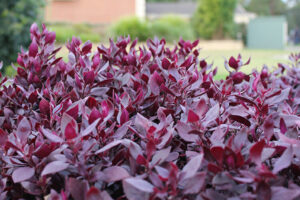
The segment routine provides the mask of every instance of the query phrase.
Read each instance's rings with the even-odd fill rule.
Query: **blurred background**
[[[6,67],[2,69],[7,75],[12,76],[15,72],[9,65],[16,61],[17,54],[22,46],[26,50],[30,42],[29,30],[32,22],[45,23],[50,30],[56,32],[57,45],[61,46],[74,36],[78,37],[84,42],[88,40],[96,44],[100,43],[107,44],[109,39],[129,35],[133,39],[138,38],[140,43],[144,43],[149,38],[157,37],[166,39],[168,45],[173,46],[180,37],[186,40],[194,40],[200,38],[199,47],[202,48],[200,56],[220,67],[217,78],[222,78],[227,74],[223,68],[224,58],[240,53],[245,57],[251,57],[252,61],[249,67],[244,70],[251,73],[252,68],[260,68],[265,64],[271,66],[275,65],[279,62],[287,62],[288,55],[292,52],[300,52],[300,0],[8,0],[0,0],[0,58]],[[67,50],[62,48],[60,55],[67,58]]]

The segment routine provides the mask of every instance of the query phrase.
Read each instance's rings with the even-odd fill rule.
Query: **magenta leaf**
[[[194,111],[190,110],[188,112],[188,121],[191,122],[196,122],[200,120],[199,116],[194,112]]]
[[[222,147],[218,146],[215,146],[211,148],[210,151],[212,155],[220,165],[222,164],[224,157],[224,149]]]
[[[219,104],[215,104],[212,108],[210,108],[206,114],[204,120],[203,118],[204,124],[204,126],[207,126],[210,122],[215,121],[218,116],[219,116],[219,112],[220,108]]]
[[[276,162],[275,162],[274,166],[273,173],[277,173],[283,169],[284,169],[290,166],[292,161],[293,155],[293,147],[290,145],[284,152]]]
[[[171,64],[167,58],[163,58],[162,62],[162,66],[164,69],[168,69]]]
[[[66,113],[64,113],[61,119],[60,126],[61,133],[62,132],[65,136],[66,130],[67,125],[69,125],[68,130],[69,131],[68,134],[72,134],[69,136],[74,136],[74,133],[78,133],[78,127],[76,122],[73,117],[72,117]]]
[[[109,167],[103,170],[103,172],[105,175],[105,181],[108,182],[113,182],[122,180],[129,177],[130,176],[128,172],[124,168],[117,166],[111,166],[113,167]]]
[[[288,188],[281,186],[273,186],[271,187],[272,193],[272,200],[283,200],[281,199],[289,200],[293,200],[299,198],[300,194],[300,192],[299,188]]]
[[[46,44],[50,44],[54,43],[56,37],[56,33],[54,32],[48,32],[50,33],[46,34],[45,41]]]
[[[95,108],[93,108],[93,109],[89,116],[89,120],[88,120],[90,124],[91,124],[95,121],[101,118],[101,113]]]
[[[158,165],[164,162],[169,155],[170,153],[171,148],[169,147],[165,149],[163,149],[161,150],[156,152],[153,157],[151,161],[151,165],[154,166],[154,165]]]
[[[274,133],[274,127],[273,123],[274,125],[273,116],[272,115],[268,116],[265,120],[264,124],[263,125],[264,135],[269,141],[271,137],[272,137]]]
[[[123,140],[116,140],[112,142],[103,147],[97,151],[96,150],[95,154],[99,154],[104,152],[118,145],[123,143]]]
[[[222,145],[223,143],[223,139],[226,133],[219,125],[216,130],[213,133],[210,138],[210,141],[213,143],[211,144],[218,145]]]
[[[255,143],[250,149],[250,156],[251,160],[257,164],[260,164],[261,160],[261,156],[263,149],[265,145],[265,141],[263,140],[260,141]]]
[[[195,194],[199,193],[199,192],[204,185],[206,176],[206,172],[200,172],[190,178],[185,180],[183,184],[184,186],[184,194]]]
[[[279,95],[277,95],[266,100],[266,104],[272,105],[285,101],[283,100],[287,100],[290,92],[290,88],[285,88],[287,89],[282,90]]]
[[[256,190],[257,195],[256,199],[261,200],[271,199],[271,197],[272,195],[270,186],[266,183],[266,182],[262,181],[258,183]]]
[[[95,78],[95,74],[93,70],[92,71],[84,72],[83,75],[85,83],[86,84],[93,84]]]
[[[191,134],[188,132],[192,131],[191,127],[184,123],[180,121],[178,121],[175,128],[177,129],[177,132],[180,137],[184,140],[188,142],[197,142],[195,141],[199,140],[199,136],[195,134]]]
[[[47,115],[50,113],[50,105],[48,101],[43,98],[40,102],[39,106],[40,110],[41,113]]]
[[[49,174],[53,174],[64,170],[68,168],[69,164],[68,164],[63,161],[54,161],[52,162],[47,164],[44,168],[41,174],[41,176],[44,176]]]
[[[156,70],[150,78],[149,82],[150,88],[153,94],[155,95],[159,95],[160,91],[160,86],[164,81],[162,77],[157,73],[157,72]]]
[[[27,118],[25,117],[23,117],[23,118],[18,125],[17,131],[16,133],[22,144],[25,144],[29,135],[31,132],[31,125]]]
[[[35,169],[30,167],[20,167],[16,169],[15,169],[12,175],[12,180],[13,178],[14,183],[17,183],[25,181],[31,178],[35,173]]]
[[[41,131],[45,137],[51,141],[56,143],[60,143],[63,142],[63,139],[52,132],[48,129],[41,128]]]
[[[66,139],[68,140],[75,139],[73,138],[77,137],[77,133],[75,127],[73,126],[77,126],[71,121],[72,122],[68,123],[65,129],[64,134]]]
[[[127,178],[122,181],[124,192],[126,196],[129,200],[134,200],[149,199],[150,195],[153,191],[154,189],[153,185],[146,181],[142,179],[136,178]]]
[[[84,130],[81,134],[82,137],[85,137],[86,136],[95,130],[96,130],[96,128],[100,120],[101,119],[98,119],[94,121],[94,122],[84,129]]]
[[[83,181],[73,178],[69,178],[67,184],[69,188],[67,189],[70,191],[71,195],[72,196],[74,200],[78,200],[85,199],[87,191],[88,191],[88,183],[87,181]]]
[[[90,53],[92,48],[92,43],[89,41],[88,41],[83,45],[82,49],[82,53],[85,54]]]
[[[200,155],[197,155],[191,158],[191,159],[184,167],[181,172],[183,177],[183,179],[191,178],[192,177],[196,174],[202,163],[203,159],[203,154],[198,154]]]
[[[142,152],[140,146],[134,142],[127,139],[124,139],[120,140],[116,140],[108,144],[97,151],[96,150],[95,154],[99,154],[104,152],[120,144],[121,144],[128,148],[130,153],[132,156],[132,157],[136,159],[139,156],[137,155],[142,155]]]
[[[283,118],[281,118],[280,121],[280,130],[282,134],[285,134],[287,131],[287,127]]]
[[[91,187],[88,191],[86,197],[87,200],[96,200],[101,199],[101,192],[95,187]]]
[[[38,51],[38,45],[36,41],[37,40],[33,40],[29,47],[29,56],[31,57],[35,57],[37,55]]]
[[[231,56],[228,63],[230,67],[236,70],[238,69],[239,65],[237,60],[232,56]]]
[[[128,121],[129,119],[129,114],[127,110],[128,109],[123,109],[123,110],[120,117],[120,124],[122,125]]]

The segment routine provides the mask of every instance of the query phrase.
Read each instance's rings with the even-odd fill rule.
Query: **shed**
[[[287,42],[287,37],[288,31],[286,18],[282,16],[273,16],[269,17],[258,17],[254,19],[252,19],[248,25],[247,36],[247,44],[248,48],[257,49],[283,49],[285,46]]]

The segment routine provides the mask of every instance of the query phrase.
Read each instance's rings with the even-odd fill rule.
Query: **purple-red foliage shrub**
[[[300,54],[292,54],[288,65],[280,64],[271,72],[266,66],[261,72],[255,71],[249,75],[239,71],[243,67],[247,67],[250,61],[243,62],[241,56],[231,58],[224,63],[230,75],[225,80],[217,81],[213,78],[217,71],[201,57],[201,53],[197,48],[198,42],[180,41],[174,49],[167,48],[164,40],[148,40],[147,46],[136,47],[137,41],[131,42],[129,38],[120,38],[115,42],[111,41],[108,47],[98,45],[97,52],[92,52],[92,45],[89,41],[83,44],[75,37],[66,45],[69,51],[67,63],[55,54],[61,49],[55,47],[55,33],[48,31],[44,25],[41,31],[34,23],[30,29],[32,42],[27,52],[21,51],[18,57],[17,75],[10,81],[4,76],[0,84],[0,166],[1,170],[0,199],[58,199],[62,200],[123,199],[135,200],[150,199],[255,199],[292,200],[300,197],[300,142],[299,137],[300,71],[299,66]]]

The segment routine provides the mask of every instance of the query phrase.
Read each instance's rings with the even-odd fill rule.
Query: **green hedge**
[[[21,47],[25,47],[29,46],[30,42],[30,32],[29,34],[30,27],[33,22],[40,22],[42,17],[41,9],[44,5],[44,0],[1,0],[0,7],[0,60],[4,61],[4,66],[10,65],[12,61],[15,62],[19,51]]]
[[[130,35],[131,38],[138,38],[140,42],[141,41],[146,41],[147,39],[152,37],[152,35],[149,22],[145,20],[140,20],[139,18],[135,17],[130,17],[122,19],[116,23],[110,28],[110,32],[113,37],[116,38],[120,36],[126,36]]]
[[[56,32],[56,41],[59,43],[64,43],[71,39],[74,36],[78,37],[84,42],[88,40],[89,40],[94,43],[96,43],[100,42],[100,34],[96,33],[93,29],[92,26],[85,24],[77,24],[73,25],[69,24],[48,24],[49,30]]]
[[[167,16],[165,16],[156,20],[153,21],[152,24],[151,28],[153,35],[158,36],[156,37],[162,38],[164,37],[167,41],[172,42],[175,40],[177,40],[181,37],[186,40],[192,40],[195,38],[193,30],[189,21],[177,16],[171,15]]]
[[[150,21],[148,20],[141,20],[136,17],[132,17],[123,19],[118,22],[111,27],[110,31],[111,35],[115,38],[119,36],[126,36],[130,35],[132,39],[133,38],[137,38],[141,41],[145,41],[149,38],[156,36],[160,38],[165,38],[169,42],[173,42],[171,41],[177,40],[181,37],[185,39],[193,40],[194,38],[193,30],[188,20],[185,20],[177,16],[170,15],[161,18]]]

